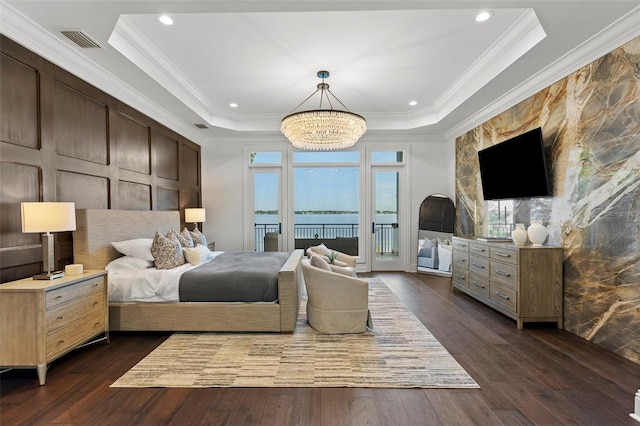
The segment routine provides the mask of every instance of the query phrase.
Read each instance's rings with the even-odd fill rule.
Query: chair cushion
[[[331,268],[327,261],[326,261],[320,256],[316,255],[312,255],[310,260],[310,264],[313,266],[323,270],[330,271],[331,271]]]

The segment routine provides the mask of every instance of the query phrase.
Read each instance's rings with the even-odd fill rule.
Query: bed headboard
[[[109,262],[121,256],[112,246],[110,242],[139,238],[153,238],[156,231],[165,234],[172,229],[180,232],[180,211],[143,211],[121,210],[101,210],[79,209],[76,212],[76,230],[73,236],[74,263],[84,264],[84,269],[104,269]]]

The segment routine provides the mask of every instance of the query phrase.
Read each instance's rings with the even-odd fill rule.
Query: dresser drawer
[[[468,287],[468,270],[465,268],[457,268],[454,264],[452,275],[452,281],[464,287]]]
[[[505,285],[514,289],[517,289],[517,269],[516,265],[500,262],[495,261],[491,260],[490,263],[490,279],[493,281],[497,281],[504,285]]]
[[[475,293],[484,298],[489,299],[490,295],[490,284],[487,278],[476,275],[470,274],[469,277],[469,282],[468,286],[469,290]]]
[[[452,260],[454,267],[458,267],[461,269],[468,269],[469,257],[467,253],[463,252],[461,253],[454,250],[452,258]]]
[[[495,282],[491,282],[491,290],[490,299],[500,305],[506,308],[511,312],[516,313],[517,291],[508,287],[507,287]]]
[[[452,242],[454,253],[457,251],[462,252],[468,252],[469,250],[469,242],[465,240],[459,240],[454,238]]]
[[[487,278],[490,276],[489,267],[490,263],[488,258],[484,258],[479,256],[470,255],[469,262],[469,271]]]
[[[484,257],[489,257],[489,246],[485,244],[476,242],[470,242],[469,245],[469,251],[471,255],[483,256]]]
[[[46,309],[50,309],[63,303],[65,303],[76,298],[84,296],[98,291],[102,292],[104,287],[104,281],[103,277],[97,277],[79,283],[63,287],[50,291],[46,292],[45,296],[46,302]]]
[[[47,334],[46,338],[47,358],[49,360],[73,348],[77,345],[105,331],[105,316],[104,311],[99,311],[78,320],[64,327]]]
[[[505,248],[495,247],[490,247],[490,258],[503,262],[509,263],[514,265],[517,263],[516,254],[517,252],[514,250],[510,250]]]
[[[86,296],[75,299],[68,303],[60,305],[52,309],[46,311],[46,327],[47,331],[52,331],[78,319],[96,311],[104,312],[104,296],[102,292],[95,292]]]

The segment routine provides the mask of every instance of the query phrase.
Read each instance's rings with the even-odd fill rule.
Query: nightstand
[[[90,340],[99,336],[104,335],[93,342],[109,340],[108,309],[106,271],[100,270],[88,270],[80,275],[70,275],[50,281],[39,281],[31,278],[0,284],[0,366],[16,368],[36,368],[40,384],[44,384],[46,379],[47,365],[68,352],[85,344]]]

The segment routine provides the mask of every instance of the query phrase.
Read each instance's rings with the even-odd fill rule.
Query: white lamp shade
[[[204,208],[186,208],[185,211],[185,222],[195,223],[202,222],[206,222],[206,214]]]
[[[71,202],[21,202],[22,228],[22,233],[39,233],[54,232],[71,231],[76,230],[75,203]]]

